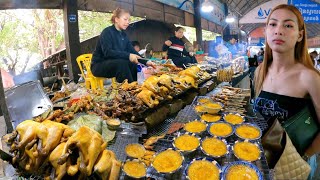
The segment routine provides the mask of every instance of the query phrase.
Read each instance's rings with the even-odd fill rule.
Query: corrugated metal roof
[[[58,9],[62,7],[63,0],[13,0],[15,1],[9,0],[0,0],[0,10],[6,9],[27,8],[37,8]],[[266,2],[271,0],[221,0],[221,2],[226,3],[230,11],[240,19],[242,17],[246,14],[252,9]],[[98,9],[105,0],[78,0],[78,5],[80,9],[88,10],[93,9],[93,10]],[[308,37],[314,37],[320,35],[320,23],[313,23],[311,24],[307,24],[307,31]],[[250,32],[258,27],[264,26],[264,24],[250,23],[252,24],[245,24],[241,25],[240,29],[245,31],[246,33]],[[132,0],[120,0],[111,2],[118,3],[125,3],[132,2]],[[320,0],[311,0],[315,2],[320,3]],[[90,7],[90,8],[85,6],[90,3]],[[97,6],[95,7],[91,7],[92,6]]]

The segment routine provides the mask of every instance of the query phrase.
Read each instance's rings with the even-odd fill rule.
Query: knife
[[[0,157],[1,159],[10,163],[12,162],[13,156],[10,154],[6,152],[1,149],[0,150]]]
[[[146,65],[146,63],[150,60],[152,59],[145,58],[141,58],[137,60],[139,61],[138,62],[142,64]]]

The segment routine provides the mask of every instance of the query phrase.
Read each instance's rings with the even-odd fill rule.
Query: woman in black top
[[[130,19],[130,15],[128,11],[123,9],[118,8],[113,11],[113,15],[111,19],[113,25],[108,27],[103,30],[97,43],[97,45],[93,55],[91,66],[91,70],[94,76],[99,77],[105,77],[107,78],[116,77],[118,82],[122,82],[126,79],[128,79],[128,82],[137,81],[137,65],[138,61],[141,57],[134,49],[124,30],[129,26]],[[150,61],[145,64],[149,65],[154,66],[154,64]]]
[[[185,30],[183,27],[176,27],[175,31],[175,35],[174,37],[170,37],[169,40],[165,41],[165,43],[163,46],[163,51],[168,51],[168,58],[172,60],[177,67],[185,68],[186,65],[190,63],[195,63],[197,62],[194,56],[193,52],[189,52],[185,49],[184,44],[184,43],[181,39]]]
[[[280,122],[285,121],[297,113],[305,107],[311,104],[316,113],[317,119],[320,120],[320,73],[314,68],[307,50],[306,26],[304,23],[302,15],[297,8],[291,5],[283,4],[273,8],[267,20],[265,31],[266,37],[266,44],[263,62],[259,66],[256,71],[255,78],[255,91],[257,96],[254,109],[259,112],[264,116],[266,120],[277,118]],[[320,133],[319,133],[304,153],[305,157],[311,156],[320,152]]]

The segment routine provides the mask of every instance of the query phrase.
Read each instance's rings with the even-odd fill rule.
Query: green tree
[[[37,44],[33,37],[28,34],[28,30],[32,30],[30,26],[18,18],[13,11],[1,11],[0,14],[0,55],[1,53],[0,59],[2,67],[6,68],[12,75],[15,75],[24,72],[33,54],[33,53],[37,53]]]
[[[100,35],[103,29],[111,25],[112,25],[111,18],[112,17],[112,13],[106,13],[90,11],[79,11],[79,15],[78,13],[79,19],[79,29],[80,41],[83,41],[89,38],[91,38]],[[130,21],[133,23],[142,20],[143,18],[131,16]]]
[[[46,58],[52,54],[54,54],[57,50],[65,47],[65,43],[63,35],[63,17],[62,10],[51,10],[47,9],[43,10],[36,9],[31,11],[34,19],[34,23],[33,25],[36,32],[32,32],[37,34],[38,39],[39,49],[43,58]]]

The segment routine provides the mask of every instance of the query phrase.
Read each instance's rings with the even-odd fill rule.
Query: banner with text
[[[298,8],[301,13],[303,17],[305,22],[308,23],[320,23],[320,4],[310,0],[289,0],[288,4],[291,4]]]

